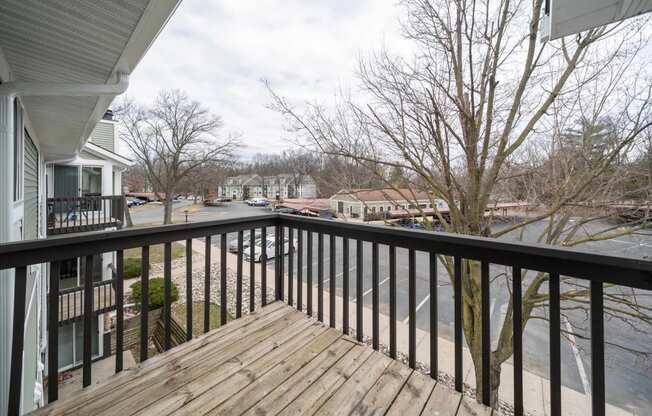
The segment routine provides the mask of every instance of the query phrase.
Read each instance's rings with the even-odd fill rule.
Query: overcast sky
[[[128,96],[147,103],[162,88],[180,88],[224,118],[225,131],[240,132],[246,147],[241,153],[245,158],[260,152],[279,152],[288,147],[281,117],[265,107],[271,100],[261,82],[262,78],[269,79],[277,92],[297,103],[307,100],[330,101],[337,89],[355,86],[356,57],[384,46],[392,49],[401,46],[399,19],[402,13],[395,0],[251,0],[184,0],[179,8],[132,76]]]

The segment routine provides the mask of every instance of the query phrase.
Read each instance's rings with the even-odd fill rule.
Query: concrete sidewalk
[[[525,411],[531,415],[548,416],[550,407],[550,397],[549,380],[536,374],[524,371],[523,376],[523,391]],[[575,416],[586,416],[591,414],[591,396],[566,387],[562,385],[562,411],[564,415]],[[438,337],[438,366],[440,373],[444,373],[452,378],[454,374],[454,343],[446,339]],[[514,371],[511,363],[507,362],[502,365],[501,384],[499,390],[499,399],[513,406],[514,394]],[[429,368],[430,345],[429,332],[416,328],[416,335],[416,358],[423,368]],[[407,355],[408,350],[408,341],[409,325],[399,320],[396,323],[397,352]],[[464,347],[463,358],[464,384],[475,387],[475,375],[469,350]],[[303,275],[302,296],[305,311],[308,290],[312,290],[313,308],[313,316],[317,318],[317,274],[315,269],[313,273],[313,288],[306,288],[306,274]],[[389,347],[389,317],[380,312],[379,317],[380,344]],[[324,283],[323,304],[324,322],[328,323],[330,315],[330,296],[328,283]],[[267,263],[267,281],[268,293],[274,293],[275,283],[274,260]],[[367,335],[371,334],[372,322],[372,310],[365,306],[363,310],[363,333]],[[336,293],[335,304],[336,327],[341,329],[342,325],[343,298]],[[607,404],[605,412],[611,416],[636,416],[632,412]],[[349,300],[349,326],[355,334],[356,314],[356,304]],[[237,270],[237,255],[227,253],[227,267],[233,271]],[[204,242],[196,239],[193,243],[193,251],[204,256]],[[220,262],[220,249],[212,245],[211,262]],[[250,263],[243,261],[243,279],[249,279]],[[262,264],[255,263],[255,280],[260,283]],[[296,306],[297,294],[296,274],[295,277],[293,298]],[[284,283],[286,302],[288,286],[286,273]],[[287,256],[285,262],[287,268]]]

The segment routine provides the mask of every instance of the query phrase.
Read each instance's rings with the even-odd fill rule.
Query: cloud
[[[133,74],[128,94],[139,101],[148,102],[162,89],[177,88],[185,90],[193,98],[199,100],[224,119],[226,131],[241,132],[246,147],[240,152],[246,157],[259,152],[279,152],[288,147],[281,117],[265,107],[271,100],[260,81],[266,77],[280,94],[297,101],[315,100],[328,102],[338,89],[354,86],[357,55],[385,46],[397,45],[401,43],[399,23],[400,9],[393,0],[343,0],[327,1],[305,0],[260,0],[252,1],[230,0],[213,1],[185,0]]]

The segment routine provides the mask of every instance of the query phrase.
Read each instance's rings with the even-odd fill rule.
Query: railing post
[[[193,270],[192,257],[192,239],[187,239],[186,242],[186,338],[189,342],[193,336],[193,307],[192,284],[192,274]]]
[[[378,243],[374,242],[372,244],[372,346],[374,350],[379,350],[379,271],[379,250]]]
[[[50,264],[49,286],[48,301],[48,396],[48,403],[55,402],[58,398],[58,338],[59,316],[59,291],[60,265],[60,261],[55,261]]]
[[[437,254],[430,251],[429,256],[430,276],[429,274],[430,304],[430,374],[431,378],[437,380],[438,376],[438,291],[437,258]]]
[[[481,264],[481,339],[482,363],[482,401],[484,405],[491,406],[490,354],[491,343],[490,336],[490,286],[489,263],[483,261]]]
[[[550,342],[550,392],[551,416],[561,416],[561,379],[560,322],[560,277],[558,273],[549,273],[549,320]]]
[[[241,229],[237,234],[237,250],[236,281],[236,319],[241,317],[242,313],[242,291],[243,269],[243,232]]]
[[[512,288],[513,326],[513,348],[514,352],[513,356],[514,374],[514,416],[523,416],[523,382],[522,359],[522,273],[519,267],[514,266],[512,274],[513,276]]]
[[[167,352],[171,347],[171,284],[172,286],[171,277],[171,242],[166,242],[164,245],[164,310],[164,348]]]
[[[146,361],[148,357],[148,323],[149,301],[149,246],[142,247],[141,262],[141,284],[140,327],[141,331],[140,336],[140,362]]]
[[[605,381],[604,320],[604,297],[603,283],[599,281],[591,281],[590,292],[591,341],[592,397],[592,416],[605,416]]]
[[[116,254],[116,370],[115,368],[116,373],[122,371],[123,367],[124,332],[124,255],[123,250],[118,250]]]
[[[11,360],[10,379],[8,407],[8,415],[12,416],[20,414],[22,385],[22,377],[24,338],[25,315],[26,293],[27,267],[23,266],[15,269],[14,301]]]
[[[84,308],[84,315],[83,326],[84,330],[83,349],[83,388],[88,386],[92,383],[91,376],[92,346],[92,320],[94,316],[93,309],[93,256],[89,254],[86,258],[84,281],[84,300],[83,304]]]
[[[227,307],[226,309],[227,301],[227,234],[222,232],[220,239],[220,321],[221,325],[225,325],[227,321]]]
[[[265,225],[261,230],[261,252],[260,256],[261,276],[261,305],[264,306],[267,304],[267,240],[267,228]]]
[[[252,312],[255,310],[255,263],[254,259],[255,255],[255,240],[256,242],[255,233],[255,229],[250,229],[250,238],[249,245],[250,253],[249,292],[249,311]]]
[[[212,237],[208,234],[205,238],[205,244],[204,285],[203,318],[203,332],[206,333],[210,330],[210,304],[211,282],[211,267]],[[226,290],[222,287],[222,291]],[[226,303],[222,304],[226,306]],[[226,309],[225,307],[220,309]]]
[[[336,238],[334,234],[330,234],[329,245],[329,293],[329,324],[331,328],[335,328],[336,326],[336,269],[335,271],[336,265]]]
[[[349,240],[346,236],[342,236],[342,248],[343,254],[342,267],[342,271],[343,299],[343,332],[345,335],[349,335],[349,265]]]
[[[455,351],[455,387],[456,391],[461,392],[463,391],[463,320],[462,300],[463,296],[462,289],[462,259],[458,256],[454,256],[454,325],[455,341],[454,345]]]

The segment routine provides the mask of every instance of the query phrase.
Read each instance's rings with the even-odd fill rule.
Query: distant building
[[[248,174],[232,177],[228,177],[222,185],[218,186],[218,193],[221,197],[225,197],[242,200],[259,197],[274,199],[278,197],[283,199],[288,198],[315,198],[317,195],[317,189],[316,184],[312,177],[308,175],[304,175],[282,174],[270,176],[262,176],[255,174]]]
[[[371,214],[379,214],[387,211],[434,208],[433,204],[440,209],[448,209],[447,204],[442,200],[431,198],[426,192],[418,191],[413,191],[407,188],[396,190],[389,188],[384,189],[372,189],[342,190],[338,192],[330,198],[330,209],[339,216],[351,217],[355,218],[360,217],[365,217]]]

